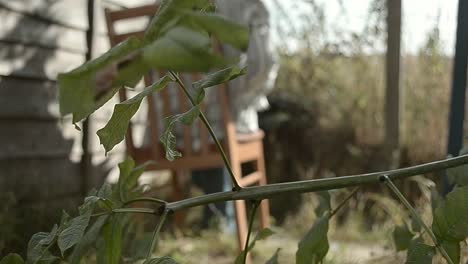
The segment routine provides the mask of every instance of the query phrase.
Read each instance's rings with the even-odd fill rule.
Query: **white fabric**
[[[257,112],[266,109],[269,105],[266,96],[272,89],[277,75],[278,67],[276,63],[270,40],[269,14],[262,0],[217,0],[216,3],[218,12],[223,15],[237,22],[239,22],[249,27],[250,31],[250,38],[247,53],[242,54],[237,50],[227,45],[224,46],[224,56],[233,57],[241,56],[240,66],[248,66],[248,71],[247,75],[234,80],[229,83],[229,96],[232,112],[235,118],[237,131],[240,133],[249,133],[258,130],[258,119]]]

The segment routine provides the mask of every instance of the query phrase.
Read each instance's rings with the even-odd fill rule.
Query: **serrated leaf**
[[[112,200],[112,185],[107,182],[105,182],[101,187],[97,193],[95,195],[101,198],[107,199],[108,200]],[[92,196],[91,194],[90,196]]]
[[[72,264],[79,264],[81,260],[86,254],[99,237],[101,230],[103,226],[106,222],[109,216],[100,216],[91,226],[88,231],[87,230],[80,241],[74,248],[72,253],[69,258],[69,262]]]
[[[104,239],[105,255],[106,262],[104,263],[111,264],[116,264],[120,263],[122,247],[122,240],[123,226],[121,221],[121,217],[115,215],[111,217],[111,220],[104,225],[103,230]]]
[[[134,85],[123,79],[130,78],[132,83],[136,81],[133,79],[140,78],[146,71],[146,66],[140,58],[138,62],[134,63],[126,63],[125,67],[119,67],[119,64],[127,61],[129,56],[143,46],[143,43],[135,37],[132,37],[111,49],[100,57],[86,63],[71,71],[58,76],[59,92],[60,111],[62,115],[73,114],[73,123],[80,121],[92,113],[110,99],[122,85]]]
[[[448,194],[445,201],[435,210],[433,220],[432,229],[437,237],[445,241],[461,241],[468,237],[468,186],[456,188]]]
[[[216,72],[208,75],[201,79],[197,81],[192,83],[193,90],[192,94],[195,104],[200,104],[204,98],[205,94],[204,89],[217,85],[224,83],[243,75],[247,73],[247,67],[241,68],[235,66],[229,67]]]
[[[67,227],[59,234],[57,243],[63,256],[66,250],[72,247],[80,241],[89,223],[90,217],[92,212],[91,207],[85,211],[81,211],[82,214],[70,220]]]
[[[171,257],[165,256],[163,257],[158,257],[147,260],[144,262],[142,263],[145,264],[177,264],[177,262],[173,259]]]
[[[316,192],[319,204],[315,210],[315,214],[320,217],[331,210],[331,199],[330,195],[328,191],[323,191],[319,192]]]
[[[316,264],[320,263],[326,255],[329,249],[328,236],[327,237],[329,226],[329,214],[325,214],[325,215],[317,219],[312,227],[299,243],[298,245],[298,249],[296,253],[296,264]]]
[[[265,264],[279,264],[278,261],[279,255],[279,251],[280,253],[281,248],[278,248],[275,252],[273,256],[268,260],[267,261]]]
[[[127,157],[127,159],[118,165],[120,173],[119,175],[118,184],[114,194],[114,199],[118,200],[121,202],[125,202],[131,197],[132,191],[137,185],[138,179],[142,174],[147,166],[154,162],[149,161],[135,167],[135,162],[131,157]]]
[[[163,36],[144,48],[143,53],[143,58],[146,64],[154,68],[159,69],[187,72],[207,72],[213,68],[218,68],[226,65],[227,61],[220,56],[213,53],[210,49],[211,43],[211,39],[204,34],[186,27],[179,26],[171,29]]]
[[[407,255],[406,264],[423,264],[432,263],[432,260],[436,252],[434,247],[419,242],[419,239],[414,239],[410,244]]]
[[[185,125],[191,125],[198,117],[200,113],[200,108],[198,104],[186,112],[181,114],[179,114],[165,118],[165,127],[160,139],[165,149],[166,155],[165,155],[167,160],[172,161],[177,157],[182,157],[181,153],[177,149],[176,138],[172,132],[174,127],[177,123],[181,123]]]
[[[446,241],[442,241],[440,244],[445,250],[451,259],[453,263],[460,263],[460,255],[461,251],[460,242]]]
[[[183,13],[185,17],[189,17],[191,21],[199,26],[208,32],[216,37],[216,39],[224,43],[230,44],[232,46],[240,50],[245,51],[247,50],[249,41],[249,32],[247,27],[234,21],[232,21],[223,16],[216,14],[204,13],[193,11],[184,11]]]
[[[410,243],[414,236],[414,234],[410,231],[406,225],[402,225],[404,226],[395,226],[395,227],[392,234],[395,245],[397,251],[400,251],[408,249]]]
[[[23,264],[24,262],[24,261],[21,256],[15,253],[11,253],[7,255],[0,260],[0,264]]]
[[[105,198],[100,197],[96,196],[89,196],[85,198],[85,203],[91,205],[98,204],[102,209],[110,211],[114,208],[114,205],[112,201]]]
[[[138,110],[140,106],[143,99],[150,94],[158,91],[164,88],[172,80],[167,76],[165,76],[157,82],[145,88],[139,93],[133,97],[129,99],[115,105],[114,108],[113,113],[110,119],[104,127],[97,131],[97,135],[99,136],[100,142],[105,148],[106,153],[113,149],[113,147],[119,143],[124,139],[131,119],[135,114]]]
[[[242,264],[244,259],[244,256],[254,248],[257,241],[265,239],[276,233],[274,231],[268,228],[264,228],[257,233],[254,239],[250,242],[248,248],[247,246],[247,251],[242,250],[240,254],[236,257],[235,264]]]
[[[47,246],[39,244],[43,239],[47,239],[49,235],[49,233],[45,232],[40,232],[33,235],[28,243],[27,256],[28,263],[35,263],[39,261],[41,261],[41,263],[51,263],[57,259],[58,258],[54,256],[47,250]]]

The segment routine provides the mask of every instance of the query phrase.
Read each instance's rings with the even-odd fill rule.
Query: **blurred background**
[[[274,90],[269,96],[271,107],[260,114],[260,125],[266,135],[264,142],[268,182],[272,183],[364,173],[413,165],[446,157],[449,134],[449,115],[456,37],[458,1],[454,0],[328,0],[264,0],[270,13],[272,40],[280,67]],[[106,156],[95,133],[109,119],[116,97],[76,130],[68,117],[60,118],[56,80],[57,74],[71,69],[109,49],[103,8],[120,9],[151,3],[147,0],[98,0],[94,1],[58,0],[0,0],[0,176],[0,256],[12,251],[23,252],[32,233],[49,229],[58,219],[62,210],[73,211],[92,187],[99,186],[107,179],[115,179],[116,164],[124,158],[126,144],[121,144]],[[391,234],[393,224],[403,221],[405,212],[380,186],[365,186],[337,218],[332,237],[337,241],[332,247],[328,263],[394,263],[400,256],[392,251]],[[272,219],[280,235],[253,254],[260,261],[280,246],[285,255],[293,254],[298,239],[308,228],[314,217],[315,198],[313,194],[274,198],[270,200]],[[161,249],[180,257],[198,255],[218,258],[217,263],[228,263],[235,248],[234,238],[220,238],[215,226],[210,230],[197,230],[198,209],[192,209],[188,216],[187,230],[169,232]],[[422,177],[399,184],[421,211],[430,210],[429,200],[433,183]],[[168,174],[144,175],[144,181],[163,197]],[[94,10],[93,27],[89,26],[89,1]],[[344,197],[348,191],[333,192],[333,198]],[[194,242],[201,237],[208,242],[203,247]],[[392,256],[391,261],[376,262],[381,256]],[[135,27],[143,25],[148,21],[135,21]]]

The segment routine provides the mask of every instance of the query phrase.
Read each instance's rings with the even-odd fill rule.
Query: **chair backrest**
[[[150,142],[151,151],[155,160],[163,158],[159,138],[162,123],[160,119],[171,115],[184,112],[190,109],[191,105],[181,89],[169,90],[177,87],[169,87],[159,92],[159,101],[154,94],[148,96],[148,118]],[[143,39],[144,30],[118,33],[115,27],[116,22],[126,20],[147,17],[151,18],[156,12],[159,6],[155,4],[115,11],[107,9],[105,11],[108,33],[112,47],[133,35]],[[182,138],[183,146],[180,150],[184,157],[195,155],[206,154],[210,151],[208,131],[201,122],[198,122],[198,132],[195,136],[191,127],[185,125],[182,129]],[[225,140],[228,148],[235,142],[235,126],[232,120],[229,109],[227,95],[227,89],[226,85],[220,85],[217,89],[217,102],[219,106],[219,120],[222,125]],[[126,139],[127,149],[130,154],[134,154],[135,148],[132,132],[132,128],[130,125]],[[180,75],[182,80],[190,86],[190,82],[200,79],[203,75],[196,73],[186,73]],[[155,76],[162,76],[167,72],[155,69],[152,73],[148,74],[144,77],[145,85],[151,84]],[[121,101],[127,100],[126,90],[120,88],[119,95]],[[192,143],[197,141],[201,147],[195,150]],[[206,110],[206,106],[203,102],[201,106],[202,111]]]

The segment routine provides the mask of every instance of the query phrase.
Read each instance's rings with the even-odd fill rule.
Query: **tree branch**
[[[458,157],[432,162],[411,167],[387,171],[349,176],[345,176],[333,178],[321,179],[273,184],[251,187],[245,187],[238,191],[234,191],[220,192],[206,195],[173,202],[167,204],[167,208],[174,211],[178,211],[184,209],[212,203],[234,200],[257,200],[264,199],[281,194],[292,193],[298,194],[303,193],[337,189],[375,183],[379,183],[379,177],[386,175],[393,180],[406,178],[430,172],[438,171],[453,167],[456,167],[468,163],[468,155],[464,155]]]

